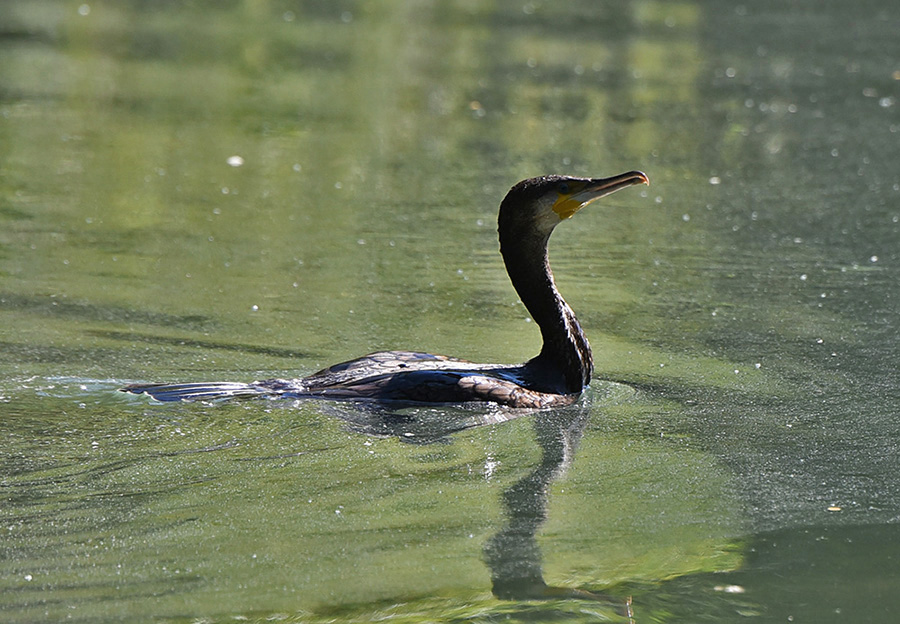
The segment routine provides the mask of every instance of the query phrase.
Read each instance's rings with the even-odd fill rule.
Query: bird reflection
[[[542,598],[548,595],[548,587],[543,579],[541,555],[536,539],[536,533],[547,517],[548,491],[551,483],[565,472],[571,462],[589,416],[588,406],[579,404],[569,409],[560,409],[538,414],[534,420],[534,432],[542,452],[540,463],[528,474],[503,492],[502,499],[509,524],[488,541],[484,548],[485,559],[491,570],[494,595],[503,599]]]
[[[322,403],[323,411],[344,421],[351,430],[368,435],[396,437],[408,443],[429,444],[448,441],[451,434],[476,427],[500,423],[525,416],[533,417],[534,436],[541,449],[541,460],[530,472],[503,492],[502,499],[506,520],[505,526],[489,539],[483,549],[484,560],[490,570],[494,597],[503,600],[548,600],[573,598],[607,603],[621,615],[631,618],[630,598],[616,597],[584,590],[548,585],[543,576],[543,557],[536,538],[538,531],[547,518],[549,489],[553,481],[561,477],[572,463],[591,412],[590,395],[586,395],[573,405],[546,410],[528,410],[505,408],[485,409],[484,403],[438,408],[410,406],[405,409],[378,404]]]
[[[571,406],[537,413],[534,420],[535,437],[542,450],[541,460],[533,470],[506,490],[502,496],[508,524],[486,542],[483,551],[485,560],[491,572],[493,595],[502,600],[523,600],[577,598],[609,603],[621,615],[632,617],[630,598],[623,598],[572,588],[549,586],[544,579],[542,569],[542,554],[536,538],[538,530],[547,518],[549,489],[552,482],[564,474],[572,462],[591,412],[589,398]]]
[[[534,409],[519,409],[500,406],[490,406],[484,403],[467,403],[435,407],[419,404],[395,404],[363,401],[359,402],[322,402],[319,406],[319,412],[340,419],[352,431],[366,435],[380,437],[395,437],[401,441],[413,444],[432,444],[438,442],[449,442],[450,435],[464,430],[487,425],[494,425],[539,412]]]

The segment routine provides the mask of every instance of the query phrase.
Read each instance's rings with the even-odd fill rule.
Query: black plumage
[[[591,381],[593,362],[589,344],[574,313],[557,290],[547,255],[549,237],[556,225],[593,201],[626,187],[649,182],[644,173],[633,171],[612,177],[594,179],[563,176],[549,176],[527,179],[513,186],[501,203],[498,221],[500,250],[513,286],[542,333],[543,346],[539,354],[522,365],[510,366],[474,363],[450,357],[407,351],[383,351],[332,366],[304,378],[263,380],[250,383],[229,382],[157,384],[134,384],[122,388],[125,392],[148,395],[159,401],[207,401],[256,396],[275,398],[395,401],[409,403],[445,403],[488,401],[513,407],[536,408],[572,404]]]

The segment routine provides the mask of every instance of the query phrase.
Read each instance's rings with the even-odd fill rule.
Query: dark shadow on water
[[[93,347],[78,347],[66,346],[38,345],[31,343],[20,343],[3,340],[0,344],[0,362],[14,365],[28,363],[52,363],[57,364],[66,363],[77,364],[84,366],[97,361],[113,361],[122,354],[118,350]]]
[[[71,320],[133,323],[196,331],[200,331],[213,329],[215,324],[211,317],[200,315],[176,315],[138,310],[119,306],[99,305],[81,301],[73,301],[63,297],[32,295],[25,295],[9,292],[0,292],[0,309],[62,318]]]
[[[102,338],[132,342],[186,347],[256,354],[288,359],[307,358],[316,358],[317,354],[303,351],[238,343],[229,343],[216,341],[169,337],[136,332],[124,332],[103,330],[85,332],[88,334]]]
[[[414,405],[365,401],[327,402],[322,400],[318,408],[319,412],[343,421],[351,431],[375,437],[395,437],[403,442],[421,445],[450,442],[450,435],[464,430],[487,425],[498,424],[534,414],[536,410],[509,408],[492,404],[476,403],[453,405]]]
[[[103,330],[87,330],[84,334],[104,339],[117,340],[134,344],[138,343],[199,349],[253,354],[285,359],[315,359],[317,354],[296,350],[239,343],[232,343],[186,338],[181,338],[134,332],[123,332]],[[0,361],[18,365],[24,362],[45,363],[92,363],[100,361],[112,362],[123,358],[123,350],[114,348],[70,346],[42,345],[31,343],[22,343],[4,340],[0,342]]]

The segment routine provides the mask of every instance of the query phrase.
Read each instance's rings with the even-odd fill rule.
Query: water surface
[[[0,608],[4,621],[263,621],[448,620],[657,621],[889,622],[898,608],[898,310],[900,21],[889,2],[731,2],[409,3],[305,2],[29,2],[0,5],[0,425],[6,443],[0,454]],[[582,403],[565,410],[511,417],[502,410],[437,407],[390,416],[352,406],[266,402],[160,406],[115,391],[127,381],[233,379],[299,375],[380,348],[414,348],[482,361],[519,362],[538,351],[539,333],[511,288],[497,253],[495,211],[509,185],[538,174],[607,175],[636,168],[650,174],[652,187],[623,191],[560,226],[550,255],[562,289],[594,346],[598,377]]]

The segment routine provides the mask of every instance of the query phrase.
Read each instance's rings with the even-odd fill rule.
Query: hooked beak
[[[552,207],[561,220],[568,219],[578,211],[594,201],[617,191],[636,184],[649,184],[649,178],[641,171],[631,171],[612,177],[573,181],[570,192],[565,194],[561,193]]]

